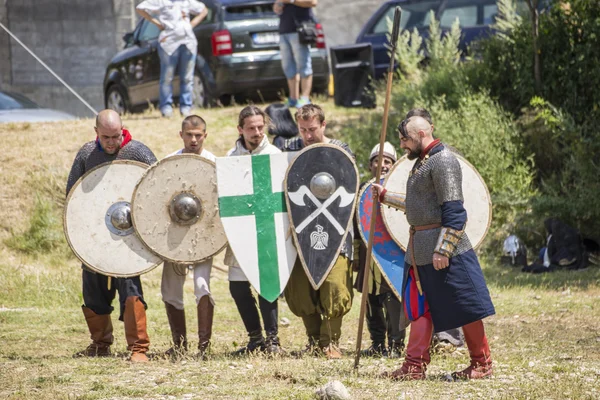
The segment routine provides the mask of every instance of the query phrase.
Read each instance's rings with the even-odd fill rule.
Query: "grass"
[[[235,358],[227,354],[246,342],[245,330],[229,293],[226,274],[213,268],[212,287],[217,304],[211,357],[203,362],[189,356],[175,363],[157,356],[169,347],[170,335],[165,311],[160,296],[160,267],[142,277],[148,308],[148,324],[153,360],[146,365],[133,365],[126,361],[127,353],[122,323],[113,315],[115,330],[114,356],[106,359],[73,359],[72,354],[88,345],[89,335],[80,307],[82,303],[79,262],[63,249],[64,244],[39,251],[23,251],[6,243],[37,225],[31,219],[39,208],[36,198],[51,205],[43,214],[60,213],[64,196],[64,182],[74,156],[82,143],[93,138],[93,120],[42,124],[9,124],[0,145],[0,182],[2,186],[0,216],[0,327],[0,399],[310,399],[320,385],[336,378],[345,384],[354,399],[480,399],[594,399],[600,396],[600,269],[592,267],[582,272],[563,271],[544,275],[523,274],[514,269],[497,265],[494,259],[484,259],[484,270],[498,315],[485,320],[495,363],[494,379],[476,382],[446,383],[442,379],[445,374],[467,365],[468,357],[465,350],[434,353],[427,381],[396,383],[379,378],[380,373],[398,367],[398,360],[362,358],[358,374],[353,369],[353,357],[358,321],[360,294],[355,297],[352,310],[344,319],[342,346],[346,357],[338,361],[310,358],[300,360],[289,357],[270,359],[261,357]],[[163,120],[155,111],[124,118],[134,137],[149,145],[160,158],[180,147],[178,119]],[[235,127],[240,106],[202,112],[208,123],[209,135],[206,146],[217,155],[223,155],[232,145],[237,135]],[[297,350],[305,344],[302,322],[290,312],[284,301],[280,301],[280,318],[288,318],[291,325],[279,328],[281,340],[286,350]],[[327,102],[328,128],[335,133],[347,120],[370,111],[338,109]],[[188,328],[192,348],[197,344],[192,281],[188,279],[185,289]],[[60,230],[60,217],[48,227]],[[216,257],[215,266],[224,267],[221,254]],[[363,347],[369,344],[368,333],[364,330]]]

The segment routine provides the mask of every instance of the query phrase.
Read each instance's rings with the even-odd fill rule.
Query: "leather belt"
[[[441,223],[435,223],[433,224],[424,225],[418,226],[410,226],[410,230],[409,243],[408,245],[410,249],[411,253],[411,266],[412,266],[415,278],[415,282],[417,286],[420,295],[422,295],[422,289],[421,285],[418,271],[415,259],[414,250],[414,233],[417,231],[422,231],[434,229],[443,227]]]

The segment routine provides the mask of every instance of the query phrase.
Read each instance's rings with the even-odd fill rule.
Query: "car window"
[[[158,27],[154,24],[146,20],[144,20],[137,38],[139,42],[148,41],[155,39],[159,36],[160,31]]]
[[[208,24],[214,22],[214,10],[208,7],[207,8],[207,16],[203,19],[199,25]],[[193,14],[192,16],[192,20],[194,18]]]
[[[266,3],[268,4],[261,3],[263,4],[244,4],[232,6],[225,7],[224,19],[228,21],[233,20],[253,19],[260,18],[275,18],[276,14],[273,12],[273,8],[272,4]]]
[[[33,109],[40,108],[37,104],[23,96],[15,93],[11,93],[11,94],[0,92],[0,110],[21,109]]]
[[[450,6],[443,11],[440,17],[440,26],[443,28],[450,28],[456,19],[458,19],[460,24],[461,28],[472,27],[478,26],[477,15],[477,5],[459,5],[455,7]]]
[[[428,26],[430,21],[429,10],[437,10],[440,4],[440,1],[422,1],[420,2],[410,3],[402,6],[402,11],[400,28],[412,30],[414,27],[419,28]],[[390,6],[388,9],[373,26],[369,34],[380,34],[388,32],[388,27],[387,20],[393,20],[393,16],[395,11],[395,6]]]

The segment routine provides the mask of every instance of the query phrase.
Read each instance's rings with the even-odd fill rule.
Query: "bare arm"
[[[318,0],[279,0],[274,3],[273,7],[274,11],[278,14],[280,14],[283,6],[283,4],[292,4],[300,7],[307,8],[312,8],[317,6]]]
[[[290,0],[282,0],[282,2],[287,4],[293,4],[297,6],[305,8],[312,8],[317,6],[318,0],[296,0],[292,3],[292,1]]]
[[[160,21],[145,11],[140,9],[136,9],[137,13],[145,19],[154,24],[162,31],[166,28],[160,23]]]
[[[190,23],[192,27],[193,28],[194,28],[204,20],[208,14],[208,9],[206,8],[204,8],[204,10],[193,18]]]

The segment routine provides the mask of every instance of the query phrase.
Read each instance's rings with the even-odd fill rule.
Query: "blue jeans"
[[[283,72],[287,79],[292,79],[299,73],[301,78],[305,78],[313,74],[312,65],[312,61],[310,55],[310,45],[305,45],[300,43],[298,33],[288,33],[284,34],[280,34],[280,50]]]
[[[194,69],[196,60],[197,50],[191,53],[185,45],[181,45],[169,56],[159,44],[158,49],[161,70],[160,74],[159,93],[159,108],[161,112],[171,111],[173,102],[172,96],[173,94],[172,83],[176,69],[180,79],[180,95],[179,102],[181,111],[182,110],[191,108],[193,100],[193,89]]]

